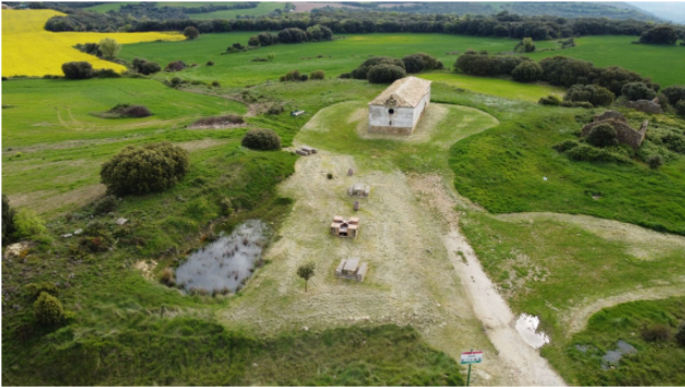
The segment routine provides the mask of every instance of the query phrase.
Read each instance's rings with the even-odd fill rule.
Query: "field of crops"
[[[2,17],[2,76],[8,77],[22,75],[29,76],[62,75],[61,66],[64,62],[75,61],[88,61],[96,68],[108,68],[120,71],[126,70],[123,66],[99,59],[94,56],[83,53],[73,48],[77,43],[97,42],[107,37],[112,38],[121,44],[161,40],[181,40],[185,38],[181,35],[155,32],[143,33],[106,33],[70,32],[52,33],[43,29],[44,24],[50,17],[63,14],[53,10],[2,10]]]

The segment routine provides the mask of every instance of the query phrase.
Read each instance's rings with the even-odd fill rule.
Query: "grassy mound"
[[[685,235],[685,158],[676,155],[674,160],[657,171],[642,163],[623,164],[573,161],[551,148],[562,141],[577,138],[574,134],[582,125],[571,113],[556,109],[535,108],[528,111],[517,121],[512,120],[488,131],[471,137],[457,143],[450,149],[450,165],[455,174],[455,185],[460,193],[494,213],[550,211],[563,213],[584,214],[628,222],[659,230]]]

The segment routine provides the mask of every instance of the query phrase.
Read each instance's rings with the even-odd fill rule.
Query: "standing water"
[[[186,291],[197,290],[203,290],[209,293],[220,293],[237,292],[251,275],[256,265],[261,263],[261,256],[263,248],[268,238],[269,230],[267,226],[259,220],[249,220],[239,226],[228,236],[224,236],[195,252],[188,257],[187,261],[180,265],[176,271],[176,280]]]
[[[543,332],[536,332],[540,321],[538,317],[529,315],[524,313],[520,315],[515,324],[515,328],[526,342],[533,348],[539,348],[550,341],[548,336]]]

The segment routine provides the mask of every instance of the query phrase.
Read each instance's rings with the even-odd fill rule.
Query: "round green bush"
[[[188,152],[182,148],[167,142],[151,144],[139,148],[128,146],[110,160],[104,163],[101,168],[101,182],[107,186],[108,191],[117,195],[134,194],[142,194],[164,190],[174,186],[187,172],[189,167]]]
[[[325,72],[322,70],[317,70],[310,73],[310,79],[313,80],[324,80],[325,78]]]
[[[650,155],[647,159],[647,162],[649,165],[651,169],[657,169],[664,164],[664,160],[662,156],[658,154],[652,154],[654,155]]]
[[[683,100],[678,101],[675,106],[677,114],[683,117],[685,117],[685,99],[681,99]]]
[[[513,80],[520,82],[533,82],[537,81],[541,78],[543,74],[543,70],[541,66],[537,63],[532,61],[527,61],[521,63],[514,68],[511,73]]]
[[[250,129],[245,135],[242,140],[242,146],[255,150],[281,150],[281,140],[277,133],[269,129]]]
[[[372,67],[368,72],[367,78],[370,83],[390,83],[407,76],[405,69],[401,67],[393,65],[382,64]]]
[[[189,40],[196,39],[200,34],[197,28],[192,26],[187,26],[189,27],[186,27],[183,33],[185,37]]]
[[[617,131],[612,125],[608,124],[601,124],[592,128],[589,133],[587,138],[587,142],[597,147],[604,147],[616,145],[618,144],[617,135]]]
[[[646,100],[650,100],[654,99],[656,95],[656,91],[646,85],[642,82],[631,82],[624,85],[621,89],[621,95],[625,96],[629,101]]]
[[[61,322],[64,317],[64,310],[60,301],[55,297],[46,292],[42,292],[34,304],[34,311],[36,319],[39,323],[46,325],[53,325]]]
[[[67,62],[62,65],[62,70],[66,78],[76,80],[93,78],[94,72],[92,65],[88,62],[82,61],[80,62]]]

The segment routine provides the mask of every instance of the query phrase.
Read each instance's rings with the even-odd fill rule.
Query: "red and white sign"
[[[461,355],[461,364],[474,364],[481,363],[483,358],[483,351],[473,351],[469,352],[462,352]]]

